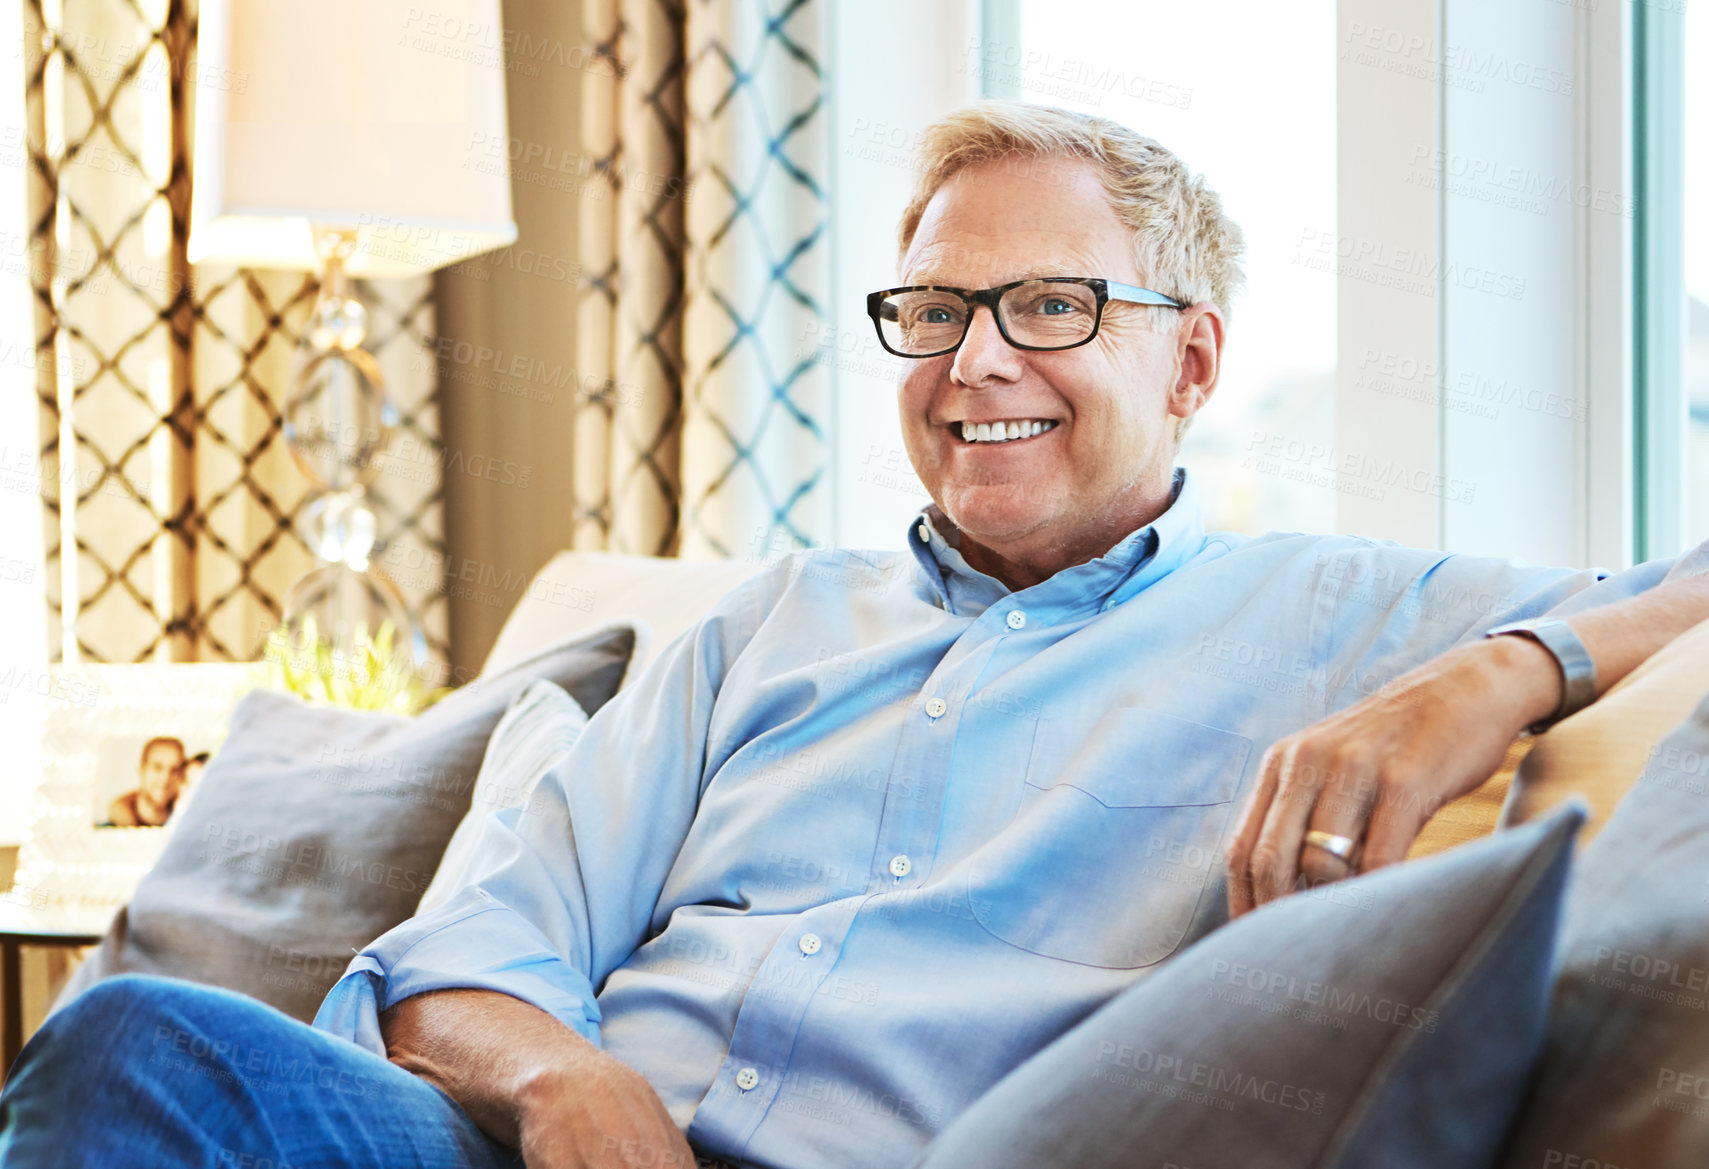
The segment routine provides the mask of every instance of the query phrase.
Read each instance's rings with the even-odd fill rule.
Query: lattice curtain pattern
[[[578,414],[575,453],[576,546],[662,554],[742,555],[824,542],[830,526],[827,431],[830,407],[826,370],[812,360],[829,277],[825,178],[829,164],[823,49],[827,12],[822,0],[585,0],[588,38],[611,68],[589,70],[584,85],[583,149],[611,197],[582,200],[581,260],[587,281],[577,335],[583,369],[603,378],[608,390]]]
[[[31,281],[35,297],[40,442],[51,654],[54,660],[131,662],[252,658],[281,613],[284,594],[313,561],[292,523],[308,487],[284,448],[281,419],[299,333],[317,289],[304,275],[192,267],[186,262],[193,108],[198,87],[245,84],[243,77],[202,75],[194,65],[194,0],[26,0],[23,34],[28,132]],[[375,496],[385,567],[396,580],[436,662],[446,661],[441,485],[430,279],[363,285],[371,320],[369,347],[379,359],[403,420]]]

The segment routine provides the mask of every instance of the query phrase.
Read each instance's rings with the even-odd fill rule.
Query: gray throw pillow
[[[1417,1169],[1485,1164],[1506,1130],[1541,1042],[1559,903],[1583,806],[1575,803],[1540,821],[1425,859],[1287,898],[1231,923],[1178,954],[999,1082],[938,1136],[919,1164],[927,1169],[1132,1169],[1139,1166],[1349,1169]]]
[[[1709,700],[1707,695],[1688,719],[1657,744],[1644,771],[1577,864],[1564,914],[1559,977],[1544,1047],[1531,1091],[1516,1120],[1503,1165],[1533,1169],[1668,1169],[1709,1165]]]
[[[490,737],[510,703],[537,677],[559,684],[589,713],[616,694],[635,644],[632,626],[612,626],[553,647],[496,675],[480,677],[414,718],[309,705],[285,693],[255,690],[234,708],[227,737],[207,769],[159,859],[116,918],[99,950],[79,968],[55,1008],[101,978],[130,971],[174,976],[248,993],[306,1022],[359,948],[413,914],[464,814]]]

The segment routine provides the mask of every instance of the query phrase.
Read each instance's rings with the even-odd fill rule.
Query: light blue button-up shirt
[[[739,1163],[794,1169],[910,1164],[934,1134],[1005,1073],[1225,917],[1221,856],[1237,800],[1269,743],[1342,708],[1445,649],[1501,622],[1620,600],[1658,582],[1668,565],[1644,565],[1614,577],[1397,547],[1352,537],[1204,534],[1193,483],[1180,474],[1172,507],[1103,556],[1017,592],[970,568],[953,546],[955,530],[932,508],[911,525],[907,552],[820,551],[793,556],[735,590],[592,719],[572,750],[548,754],[527,807],[489,816],[464,885],[443,906],[404,923],[367,947],[326,999],[315,1024],[383,1055],[376,1013],[412,994],[452,987],[487,987],[535,1004],[643,1073],[697,1149]]]

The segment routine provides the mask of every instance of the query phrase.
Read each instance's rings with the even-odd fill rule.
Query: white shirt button
[[[1016,609],[1009,612],[1006,619],[1008,627],[1012,630],[1020,630],[1026,625],[1027,619],[1026,614],[1021,610]]]
[[[917,529],[919,537],[922,542],[929,542],[930,536],[930,528],[923,522],[919,524]]]
[[[902,877],[907,875],[911,868],[911,862],[906,854],[898,854],[892,858],[889,864],[889,872],[896,877]]]
[[[749,1066],[741,1068],[736,1074],[735,1079],[736,1086],[744,1091],[750,1090],[759,1083],[759,1075],[755,1068]]]
[[[940,697],[934,697],[925,702],[925,712],[930,718],[935,719],[942,717],[947,709],[947,703]]]
[[[820,950],[822,942],[819,936],[813,933],[808,933],[801,936],[798,942],[799,949],[805,955],[811,956]]]

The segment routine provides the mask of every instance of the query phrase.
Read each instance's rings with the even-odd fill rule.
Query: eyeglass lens
[[[1030,282],[1007,290],[997,304],[1002,331],[1015,343],[1038,348],[1068,347],[1085,341],[1096,329],[1098,315],[1097,296],[1091,287],[1068,283]],[[887,343],[895,351],[906,354],[928,354],[950,349],[959,344],[968,324],[969,304],[957,292],[942,290],[898,292],[883,300],[878,318]]]

